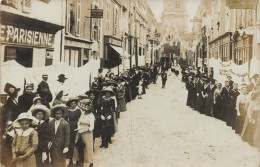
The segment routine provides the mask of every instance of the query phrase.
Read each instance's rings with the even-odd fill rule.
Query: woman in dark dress
[[[208,97],[209,90],[209,86],[208,82],[209,84],[208,78],[203,78],[203,83],[204,83],[201,94],[202,95],[202,99],[201,110],[200,112],[203,114],[205,114],[206,100],[207,96]]]
[[[46,106],[42,105],[36,105],[30,109],[30,111],[35,118],[39,121],[35,128],[35,129],[38,133],[38,147],[36,151],[35,150],[36,166],[38,167],[42,167],[47,165],[48,163],[47,157],[48,153],[48,144],[49,128],[48,123],[50,115],[50,111]]]
[[[108,143],[112,143],[111,138],[114,134],[115,132],[114,125],[114,121],[113,114],[115,111],[115,100],[110,97],[113,95],[114,95],[114,93],[112,89],[108,87],[101,91],[102,96],[103,95],[105,95],[104,98],[101,99],[99,107],[100,117],[101,119],[102,131],[101,135],[102,139],[102,143],[100,147],[102,148],[103,147],[108,148]]]
[[[229,82],[227,79],[225,82],[225,86],[223,87],[221,92],[222,100],[222,111],[223,115],[222,119],[223,121],[227,122],[229,109],[230,95],[231,88],[230,87]]]
[[[191,107],[192,103],[192,91],[193,85],[192,76],[190,76],[189,75],[188,80],[186,83],[186,88],[188,91],[188,93],[186,105]]]
[[[90,101],[93,108],[93,113],[95,117],[94,127],[93,134],[93,147],[94,147],[95,139],[96,138],[100,137],[101,135],[101,125],[100,114],[98,108],[98,100],[99,92],[97,90],[93,90],[93,89],[85,93],[88,95]],[[95,150],[94,148],[92,149]]]
[[[194,75],[193,86],[191,91],[192,93],[191,97],[192,95],[192,102],[191,107],[196,110],[197,102],[197,91],[198,77],[197,75]]]
[[[208,87],[208,96],[206,97],[205,110],[205,114],[209,116],[213,116],[213,112],[214,98],[213,99],[214,95],[214,92],[216,88],[215,84],[215,80],[213,79],[210,80],[210,85]]]
[[[238,90],[238,84],[236,83],[234,83],[233,88],[230,92],[230,96],[229,111],[227,115],[228,115],[227,124],[227,125],[232,127],[232,129],[235,129],[236,121],[237,112],[236,109],[236,104],[237,98],[239,95],[240,94]]]
[[[33,93],[33,86],[32,84],[28,84],[25,86],[25,90],[24,93],[20,96],[18,98],[18,105],[22,113],[23,112],[27,112],[33,104],[33,100],[35,97],[35,93]]]
[[[67,101],[66,105],[69,107],[67,116],[65,116],[69,124],[70,128],[70,136],[69,151],[67,155],[67,158],[70,160],[69,165],[72,165],[73,163],[72,157],[73,158],[74,147],[76,135],[77,132],[74,130],[77,129],[77,124],[79,119],[81,115],[81,111],[77,106],[79,99],[75,97],[69,97],[71,98]]]
[[[215,89],[213,98],[214,104],[213,114],[215,118],[219,119],[222,118],[222,99],[221,95],[222,85],[223,84],[219,83],[217,84],[217,88]]]

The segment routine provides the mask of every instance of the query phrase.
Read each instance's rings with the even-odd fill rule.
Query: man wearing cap
[[[50,108],[50,107],[49,103],[51,102],[53,97],[52,98],[52,94],[49,88],[49,86],[47,82],[48,78],[48,75],[47,74],[43,74],[42,76],[42,80],[39,84],[37,90],[37,91],[40,96],[42,100],[42,104],[49,108]]]

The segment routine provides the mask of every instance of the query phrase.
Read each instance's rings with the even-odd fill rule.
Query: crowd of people
[[[127,111],[126,104],[137,98],[141,99],[151,83],[156,83],[159,73],[160,65],[157,64],[149,67],[134,67],[118,75],[116,75],[109,70],[105,75],[102,68],[99,69],[97,78],[96,76],[88,91],[75,97],[70,95],[71,90],[66,83],[67,78],[64,74],[60,74],[57,81],[58,85],[55,90],[50,90],[48,82],[48,74],[42,74],[42,80],[35,89],[34,84],[29,83],[24,85],[24,92],[18,97],[20,89],[9,83],[6,83],[4,90],[8,95],[6,102],[2,102],[1,107],[1,155],[2,165],[8,167],[18,166],[21,167],[36,167],[51,166],[55,167],[76,166],[93,166],[93,155],[95,147],[95,139],[100,137],[102,141],[100,148],[108,148],[112,143],[111,139],[118,130],[118,119],[120,119],[120,113]],[[164,73],[161,78],[167,78]],[[164,80],[164,86],[166,81]]]
[[[235,133],[241,136],[242,139],[260,150],[260,78],[259,74],[253,75],[251,79],[249,76],[247,82],[243,78],[241,83],[237,83],[232,80],[232,76],[228,75],[223,85],[214,78],[214,71],[211,67],[210,72],[208,72],[207,67],[202,68],[192,69],[188,66],[182,66],[182,81],[185,82],[188,93],[186,105],[192,108],[202,114],[219,119],[225,122],[227,126],[232,127]]]

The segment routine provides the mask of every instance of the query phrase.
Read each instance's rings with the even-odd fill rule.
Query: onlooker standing
[[[36,165],[36,161],[34,153],[36,151],[38,144],[38,133],[31,127],[34,125],[38,122],[36,118],[35,118],[29,113],[21,113],[15,121],[14,120],[13,126],[16,127],[20,127],[20,129],[17,129],[13,140],[12,147],[12,151],[13,157],[12,161],[16,164],[17,167],[35,167]]]
[[[48,78],[48,75],[47,74],[43,74],[42,77],[43,80],[39,83],[37,90],[37,92],[41,98],[42,100],[42,104],[49,108],[50,110],[50,104],[49,104],[52,100],[53,96],[52,98],[52,94],[50,90],[49,86],[47,82]]]
[[[73,165],[73,159],[72,161],[73,156],[75,140],[76,136],[76,132],[75,129],[77,129],[77,124],[79,119],[81,115],[81,111],[77,106],[79,99],[75,97],[70,97],[66,104],[69,108],[68,109],[68,114],[67,118],[66,118],[69,124],[70,128],[70,136],[69,151],[67,157],[70,161],[69,160],[69,165]]]
[[[38,123],[35,128],[38,133],[38,147],[36,151],[35,150],[36,166],[38,167],[42,167],[48,164],[47,158],[48,150],[48,144],[49,128],[48,123],[50,115],[50,111],[46,106],[42,105],[36,105],[30,109],[31,114],[38,120]],[[45,161],[47,162],[44,162]]]
[[[79,121],[78,122],[78,128],[77,130],[82,140],[85,145],[84,150],[84,167],[89,165],[89,167],[92,167],[93,165],[93,135],[92,131],[94,130],[94,125],[95,117],[93,113],[93,107],[90,100],[88,99],[84,99],[79,102],[79,108],[82,109],[83,113],[80,117]]]
[[[210,83],[208,87],[208,96],[206,98],[205,110],[205,114],[209,116],[213,116],[213,112],[214,98],[214,93],[216,88],[215,84],[215,80],[213,78],[212,80],[211,78]]]
[[[237,115],[236,122],[235,132],[238,134],[241,134],[244,124],[247,112],[247,111],[246,107],[249,101],[247,94],[247,86],[245,85],[244,84],[241,88],[241,94],[237,97],[236,106]]]
[[[62,167],[66,166],[66,153],[68,152],[69,148],[70,134],[70,130],[69,123],[62,118],[67,110],[65,105],[62,104],[54,106],[51,110],[51,114],[54,119],[49,122],[49,129],[50,131],[48,147],[50,149],[51,165],[52,166],[58,167]]]
[[[33,92],[33,85],[31,84],[27,84],[26,86],[25,84],[25,89],[24,93],[20,96],[18,98],[18,105],[21,112],[27,112],[29,110],[33,103],[33,99],[35,98],[35,94]]]
[[[221,98],[222,85],[223,84],[219,83],[217,84],[217,88],[215,89],[213,98],[214,102],[214,106],[213,113],[214,117],[218,119],[222,118],[222,96]]]
[[[225,81],[225,86],[223,87],[221,93],[222,99],[222,103],[223,119],[222,117],[223,121],[227,122],[229,109],[230,95],[230,91],[232,90],[230,86],[230,81],[228,80]],[[233,85],[232,86],[233,88]]]
[[[228,78],[227,79],[229,83],[230,90],[234,89],[233,88],[234,81],[232,80],[232,76],[230,75],[226,77]]]
[[[236,114],[237,116],[236,105],[237,97],[238,97],[240,93],[238,89],[238,83],[234,83],[233,88],[230,92],[230,99],[229,106],[229,110],[227,114],[227,125],[232,127],[232,129],[235,129],[236,121]]]
[[[163,70],[161,75],[162,81],[162,88],[166,88],[165,87],[167,79],[167,71],[165,70]]]

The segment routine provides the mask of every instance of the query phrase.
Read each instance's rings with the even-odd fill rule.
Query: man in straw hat
[[[54,167],[62,167],[66,166],[66,153],[68,152],[70,137],[70,130],[69,123],[65,120],[62,118],[68,110],[64,104],[60,104],[51,108],[51,116],[55,118],[49,122],[49,127],[50,131],[49,138],[48,149],[50,150],[51,164]]]
[[[47,162],[43,162],[47,160],[48,147],[49,131],[49,127],[48,123],[50,115],[50,111],[46,106],[42,105],[36,105],[32,107],[29,112],[37,119],[38,119],[38,123],[35,128],[38,133],[38,138],[39,142],[38,143],[38,147],[36,151],[35,150],[36,163],[37,167],[45,166],[43,165],[48,163]]]
[[[49,86],[47,82],[48,78],[48,75],[47,74],[43,74],[42,76],[42,80],[39,84],[37,90],[38,93],[42,99],[42,101],[43,105],[44,105],[49,108],[50,108],[50,107],[49,103],[51,102],[53,97],[52,98],[52,94],[50,90]]]
[[[57,96],[62,90],[63,92],[63,98],[62,96],[63,99],[61,100],[66,101],[70,100],[69,99],[69,89],[65,83],[65,82],[68,78],[65,77],[65,74],[60,74],[58,77],[58,81],[57,79],[58,83],[57,88],[55,92],[55,96]]]

